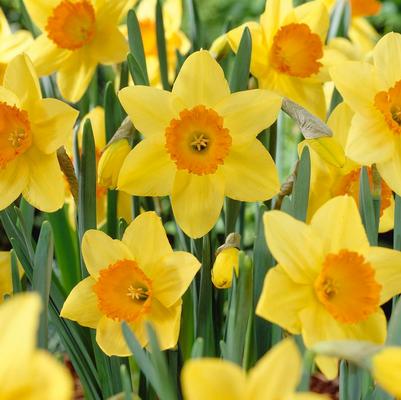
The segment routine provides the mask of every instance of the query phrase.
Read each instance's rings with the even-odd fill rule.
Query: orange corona
[[[224,163],[224,159],[228,154],[231,146],[232,140],[228,130],[223,125],[223,118],[215,111],[202,105],[199,105],[189,110],[185,109],[179,113],[179,119],[172,119],[165,132],[166,140],[166,148],[172,160],[175,161],[177,168],[186,170],[191,173],[202,175],[213,173],[217,170],[218,166]]]
[[[11,106],[3,102],[0,102],[0,167],[3,168],[11,161],[24,152],[31,146],[32,141],[30,125],[27,112],[19,109],[15,106]]]
[[[53,9],[53,14],[47,19],[46,31],[48,36],[59,48],[71,50],[76,50],[91,42],[95,34],[95,28],[96,24],[94,8],[90,2],[86,0],[78,1],[74,2],[69,0],[63,0],[58,6]]]
[[[374,101],[375,106],[382,114],[388,126],[395,134],[399,135],[401,132],[401,81],[398,81],[395,86],[391,88],[387,91],[382,91],[376,94]]]

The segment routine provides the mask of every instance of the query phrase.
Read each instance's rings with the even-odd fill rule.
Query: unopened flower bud
[[[239,249],[235,247],[226,247],[219,252],[215,260],[212,271],[212,281],[214,285],[218,288],[228,288],[232,286],[232,282],[233,270],[238,277],[239,263]]]

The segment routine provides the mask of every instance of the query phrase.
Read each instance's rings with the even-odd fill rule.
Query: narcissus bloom
[[[64,400],[71,400],[73,395],[73,381],[67,369],[54,359],[45,351],[35,349],[41,304],[39,295],[35,293],[26,293],[17,295],[0,306],[0,323],[2,327],[0,334],[0,351],[2,356],[0,363],[0,399],[49,400],[59,399]]]
[[[127,356],[131,353],[122,335],[121,322],[126,320],[143,347],[148,341],[145,326],[146,321],[151,322],[159,338],[161,349],[173,348],[177,343],[180,326],[180,320],[182,304],[181,297],[187,289],[200,267],[198,260],[188,252],[173,252],[159,217],[153,212],[146,212],[137,217],[127,228],[121,241],[112,239],[101,231],[90,230],[85,233],[82,243],[83,257],[90,276],[81,281],[71,292],[66,301],[61,312],[61,316],[75,321],[84,326],[96,329],[96,340],[103,351],[109,355]]]
[[[354,113],[350,109],[345,103],[341,103],[332,113],[327,123],[333,132],[333,137],[329,138],[306,140],[300,146],[309,145],[311,149],[311,188],[309,193],[308,214],[308,222],[316,210],[331,198],[341,195],[347,194],[353,197],[359,205],[360,177],[361,165],[352,161],[344,156],[344,150],[346,146],[349,131]],[[378,176],[378,172],[368,166],[368,174],[371,190],[380,190],[381,201],[380,206],[380,219],[379,232],[385,232],[391,230],[394,225],[394,220],[395,204],[392,192],[386,182]],[[326,156],[326,153],[336,156],[332,159]],[[376,188],[374,184],[375,180],[379,181]],[[336,153],[341,151],[342,158]]]
[[[277,345],[259,360],[255,367],[250,370],[248,374],[236,364],[220,359],[207,358],[190,360],[184,366],[182,373],[182,383],[184,398],[188,400],[219,400],[223,399],[236,400],[285,400],[289,399],[298,400],[329,400],[326,396],[310,393],[294,393],[301,377],[301,370],[302,364],[300,355],[295,344],[292,339],[285,339]]]
[[[126,11],[136,1],[130,0],[45,0],[41,1],[33,0],[25,0],[24,2],[32,19],[43,33],[37,38],[29,51],[29,53],[40,76],[46,75],[57,72],[57,80],[60,91],[63,97],[72,102],[78,101],[86,91],[94,74],[97,64],[111,64],[120,62],[124,60],[128,51],[128,45],[125,38],[118,28],[120,20]]]
[[[400,384],[401,380],[401,347],[386,347],[374,355],[371,361],[373,377],[377,383],[389,393],[398,398],[401,398],[401,388]]]
[[[206,234],[216,223],[223,205],[224,196],[243,201],[261,201],[273,197],[279,190],[278,174],[272,158],[262,144],[255,137],[276,120],[281,104],[281,97],[266,90],[251,90],[231,94],[222,69],[207,51],[200,51],[191,55],[184,63],[174,84],[172,93],[149,87],[139,86],[124,88],[119,94],[120,101],[137,129],[144,135],[144,139],[128,155],[121,169],[118,182],[118,188],[131,194],[143,196],[162,196],[171,195],[172,206],[177,222],[188,235],[195,238]]]
[[[370,165],[375,163],[380,174],[392,190],[401,195],[401,83],[401,56],[401,34],[391,33],[383,37],[376,46],[373,52],[373,65],[365,62],[345,62],[330,69],[333,80],[345,101],[356,114],[353,118],[346,148],[346,153],[349,158],[363,165]]]
[[[308,347],[319,341],[352,339],[383,343],[386,337],[386,318],[380,306],[401,291],[401,252],[390,249],[370,246],[354,198],[347,196],[340,196],[328,201],[313,216],[309,226],[280,211],[271,211],[264,214],[265,233],[268,246],[278,264],[267,273],[262,294],[256,309],[258,315],[281,326],[293,334],[302,334],[306,346]],[[328,377],[334,377],[337,373],[337,365],[335,360],[317,356],[317,364]]]
[[[21,53],[26,51],[31,44],[33,40],[31,33],[25,30],[19,30],[14,33],[12,33],[2,9],[0,7],[0,83],[2,82],[7,64],[14,58]]]
[[[6,208],[22,193],[26,200],[35,207],[43,211],[52,212],[62,207],[64,200],[64,181],[58,162],[56,152],[58,148],[66,143],[74,125],[78,112],[66,104],[58,100],[48,98],[42,99],[39,82],[31,62],[26,55],[20,55],[9,63],[5,73],[3,84],[0,89],[0,209]]]
[[[260,87],[275,91],[291,99],[322,119],[324,119],[326,111],[322,84],[319,77],[322,66],[321,60],[324,54],[324,45],[329,25],[329,18],[327,9],[321,1],[312,1],[298,7],[294,8],[291,0],[267,0],[266,8],[260,19],[260,23],[250,22],[231,31],[227,34],[229,42],[234,51],[238,50],[241,37],[245,26],[249,27],[252,37],[252,47],[251,72],[258,80]]]

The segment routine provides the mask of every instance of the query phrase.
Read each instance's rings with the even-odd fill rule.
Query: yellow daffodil
[[[121,321],[126,321],[134,332],[143,347],[148,342],[145,326],[146,321],[151,322],[159,338],[162,350],[176,346],[179,332],[182,303],[181,298],[201,265],[193,255],[183,252],[173,252],[159,217],[153,212],[146,212],[137,217],[127,228],[121,241],[112,239],[101,231],[90,230],[85,233],[82,243],[83,257],[90,276],[82,281],[72,290],[65,303],[61,312],[61,316],[75,321],[84,326],[96,329],[96,339],[99,345],[106,354],[124,356],[131,354],[122,335]]]
[[[330,200],[314,213],[309,226],[280,211],[272,211],[265,213],[264,218],[266,241],[278,265],[267,272],[261,297],[256,310],[258,315],[281,326],[293,334],[302,334],[306,347],[320,341],[349,339],[364,340],[382,344],[386,337],[386,318],[380,306],[401,291],[401,253],[391,249],[370,246],[354,198],[347,196],[340,196]],[[334,377],[337,373],[337,365],[335,360],[317,356],[317,364],[328,377]]]
[[[391,33],[383,37],[378,43],[373,52],[373,65],[365,62],[345,62],[330,69],[333,80],[344,99],[355,113],[353,117],[346,148],[346,153],[349,158],[363,165],[370,165],[375,163],[380,174],[392,190],[401,195],[401,191],[401,79],[401,52],[401,34]]]
[[[248,374],[237,365],[221,359],[206,358],[190,360],[184,366],[182,373],[182,387],[185,400],[288,400],[329,400],[326,396],[306,392],[297,394],[296,389],[301,377],[301,358],[293,339],[285,339],[263,356]]]
[[[0,251],[0,304],[2,303],[5,295],[10,295],[13,291],[12,279],[11,262],[11,253],[8,251]],[[21,266],[18,261],[19,276],[23,274],[23,270]]]
[[[37,26],[41,29],[42,33],[35,41],[30,49],[29,53],[40,76],[46,75],[57,72],[57,80],[60,91],[63,97],[72,102],[76,102],[82,97],[89,85],[98,64],[111,64],[123,61],[126,57],[128,50],[128,45],[124,36],[118,28],[119,21],[134,1],[128,0],[25,0],[24,2],[30,15]]]
[[[56,151],[61,146],[66,143],[74,125],[78,112],[66,104],[56,99],[42,99],[39,82],[31,62],[26,55],[19,55],[9,63],[5,73],[3,84],[0,88],[0,190],[1,194],[0,203],[0,209],[6,208],[22,193],[26,200],[35,207],[43,211],[52,212],[62,207],[64,200],[64,180],[57,159]]]
[[[320,154],[320,149],[315,147],[314,141],[305,140],[302,145],[310,143],[311,149],[311,188],[309,193],[308,216],[308,222],[316,210],[331,198],[341,195],[347,194],[353,197],[359,205],[360,175],[361,167],[362,166],[345,157],[341,166],[324,159]],[[330,152],[334,144],[334,152],[338,144],[343,153],[346,146],[349,131],[354,113],[350,109],[345,103],[341,103],[332,113],[328,121],[328,125],[333,132],[333,138],[325,138],[323,142],[328,144],[324,149]],[[380,185],[381,192],[380,215],[380,221],[379,232],[385,232],[393,229],[395,207],[393,195],[391,190],[384,180],[381,180]],[[371,189],[374,189],[374,170],[368,167],[368,173]]]
[[[401,347],[386,347],[374,355],[371,362],[372,366],[372,373],[374,378],[377,383],[389,393],[398,398],[401,398],[401,388],[400,384],[401,380]]]
[[[31,33],[25,30],[18,30],[16,33],[12,33],[7,20],[4,14],[2,9],[0,7],[0,83],[2,82],[7,64],[14,58],[18,55],[24,52],[28,49],[31,44],[33,40]]]
[[[39,295],[35,293],[26,293],[17,295],[3,303],[0,307],[0,324],[2,328],[0,334],[0,352],[2,356],[0,363],[0,398],[5,400],[10,399],[39,400],[71,400],[73,395],[73,381],[67,369],[54,359],[45,351],[35,349],[36,338],[41,304]]]
[[[326,113],[325,102],[322,85],[319,78],[319,74],[323,65],[320,61],[324,54],[324,46],[329,24],[329,19],[327,8],[319,1],[312,1],[298,7],[294,8],[291,0],[267,0],[266,8],[260,19],[260,23],[253,22],[245,24],[250,30],[252,37],[252,47],[251,72],[258,80],[260,87],[272,90],[298,103],[309,111],[323,119]],[[227,33],[229,42],[234,51],[238,49],[244,26],[241,26]]]
[[[135,126],[145,137],[128,155],[121,169],[118,182],[118,188],[131,194],[143,196],[162,196],[171,195],[172,206],[177,222],[188,235],[195,238],[204,235],[214,226],[221,212],[224,196],[243,201],[259,201],[271,198],[278,192],[279,186],[277,170],[269,153],[256,138],[257,134],[276,120],[281,104],[281,97],[268,91],[258,89],[231,94],[222,69],[207,51],[200,51],[191,55],[183,65],[173,87],[172,93],[149,87],[139,86],[124,88],[119,94],[120,100]]]

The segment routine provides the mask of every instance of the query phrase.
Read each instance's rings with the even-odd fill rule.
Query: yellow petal
[[[0,38],[3,39],[12,34],[6,17],[1,7],[0,10]]]
[[[372,111],[375,96],[380,90],[380,86],[376,70],[373,65],[365,62],[347,61],[330,68],[330,74],[337,88],[343,97],[345,102],[348,103],[352,110],[369,118]]]
[[[96,107],[90,110],[90,112],[83,117],[80,125],[80,129],[78,133],[78,139],[80,148],[82,146],[83,126],[86,120],[90,120],[93,132],[95,144],[96,149],[101,150],[106,146],[105,118],[105,113],[104,109],[100,106],[96,106]]]
[[[394,86],[397,81],[401,80],[401,35],[398,33],[390,32],[383,37],[375,46],[373,53],[374,64],[382,78],[387,84],[388,88]]]
[[[12,91],[19,99],[22,107],[29,110],[31,108],[41,99],[41,93],[38,79],[31,61],[25,54],[22,54],[13,59],[8,65],[5,74],[3,84],[6,88]]]
[[[11,264],[11,255],[9,251],[0,251],[0,304],[3,303],[4,296],[12,293],[13,289],[12,285]],[[1,18],[1,12],[0,15]]]
[[[244,371],[235,364],[221,359],[203,358],[201,359],[194,359],[185,363],[182,373],[181,378],[183,393],[186,400],[243,400],[245,395],[246,379]]]
[[[103,27],[105,25],[114,25],[118,24],[123,17],[125,17],[128,10],[134,6],[137,2],[137,0],[112,0],[114,1],[106,0],[95,0],[94,4],[96,12],[96,19],[97,23]]]
[[[384,162],[377,163],[377,167],[380,174],[383,179],[394,192],[401,196],[401,177],[400,173],[401,169],[401,138],[397,138],[394,140],[395,144],[395,150],[392,154],[392,157],[388,160]]]
[[[383,210],[383,214],[380,216],[379,227],[379,233],[384,233],[389,231],[393,229],[394,228],[395,210],[395,204],[393,196],[391,196],[390,199],[390,205]]]
[[[165,256],[158,262],[157,273],[153,275],[153,296],[158,299],[163,306],[170,307],[174,305],[182,296],[188,288],[201,266],[200,262],[191,254],[183,251],[176,251]]]
[[[52,14],[53,10],[60,2],[60,0],[24,0],[24,3],[30,16],[35,24],[40,28],[40,30],[44,31],[47,24],[48,17]]]
[[[266,90],[254,89],[235,93],[225,98],[214,107],[218,114],[224,118],[224,127],[229,129],[231,135],[233,140],[233,145],[242,145],[248,143],[255,138],[262,130],[267,128],[273,124],[276,120],[282,104],[282,98],[276,94]]]
[[[315,301],[314,292],[311,285],[298,284],[292,280],[280,264],[277,267],[270,269],[266,275],[262,292],[256,308],[256,314],[271,322],[275,323],[294,334],[299,334],[301,331],[301,323],[299,317],[299,312],[305,307]]]
[[[253,369],[251,369],[248,378],[247,399],[260,400],[278,398],[286,399],[295,390],[301,376],[301,357],[296,345],[292,339],[285,339],[275,346],[259,360]]]
[[[133,257],[127,246],[122,242],[118,240],[114,240],[104,233],[105,232],[94,230],[89,230],[85,232],[82,241],[82,254],[87,269],[90,275],[94,278],[98,278],[99,271],[106,268],[120,260],[127,259],[133,259]]]
[[[217,221],[223,205],[224,195],[224,182],[222,178],[219,174],[212,174],[201,176],[189,173],[179,170],[176,175],[173,187],[172,196],[172,206],[174,214],[178,224],[187,235],[193,238],[198,238],[210,231]]]
[[[3,102],[7,103],[7,104],[12,106],[14,105],[20,108],[20,101],[16,95],[11,91],[7,89],[4,87],[0,86],[0,101]]]
[[[7,165],[4,169],[0,169],[0,191],[2,194],[0,197],[0,210],[2,210],[9,206],[13,201],[15,201],[25,188],[28,182],[29,170],[28,165],[25,159],[20,157],[7,164]]]
[[[123,35],[116,26],[97,31],[93,41],[90,45],[88,50],[90,53],[93,59],[102,64],[110,64],[122,62],[126,57],[129,49],[127,41]]]
[[[99,346],[103,351],[103,352],[109,356],[115,355],[121,357],[128,356],[132,354],[129,348],[122,333],[121,322],[110,319],[104,316],[99,322],[96,332],[96,340]],[[130,324],[131,329],[142,346],[146,346],[147,339],[144,325],[142,321],[139,321],[134,324]]]
[[[25,383],[30,386],[29,400],[52,400],[56,399],[61,400],[70,400],[73,395],[73,388],[74,386],[71,374],[67,368],[45,351],[37,351],[34,356],[30,364],[32,369],[29,381]]]
[[[263,219],[267,244],[274,257],[294,282],[303,284],[307,284],[314,280],[318,272],[323,257],[321,240],[319,236],[311,227],[283,212],[279,211],[270,211],[265,213]]]
[[[150,313],[146,316],[146,320],[151,323],[157,335],[159,343],[160,349],[164,350],[172,348],[177,345],[179,335],[182,304],[181,299],[172,306],[168,308],[164,306],[155,298],[153,298]]]
[[[239,147],[232,147],[229,154],[224,161],[224,165],[220,168],[224,175],[226,184],[225,191],[226,196],[236,200],[253,202],[256,201],[264,201],[270,199],[279,192],[280,188],[278,173],[274,162],[269,153],[259,140],[255,139],[249,144]]]
[[[50,154],[56,152],[58,148],[66,144],[71,136],[75,122],[78,116],[79,112],[65,103],[56,99],[48,98],[39,101],[30,115],[32,118],[31,125],[34,143],[43,153]]]
[[[401,389],[400,385],[401,377],[401,348],[397,347],[387,347],[382,350],[372,357],[372,371],[375,381],[384,389],[389,393],[398,398],[401,397]]]
[[[369,165],[373,163],[377,163],[384,162],[390,159],[394,151],[394,140],[392,134],[381,115],[377,112],[372,112],[368,118],[366,118],[360,114],[356,114],[353,118],[346,148],[346,156],[362,165]]]
[[[70,53],[69,51],[60,48],[52,41],[48,38],[46,34],[42,34],[36,38],[28,50],[27,53],[31,59],[39,76],[49,75],[57,70],[68,57]]]
[[[323,159],[325,163],[328,163],[335,167],[340,168],[344,167],[346,160],[344,150],[340,143],[333,137],[321,137],[314,139],[307,139],[301,143],[298,147],[298,153],[302,154],[303,147],[307,145],[317,154],[322,161]]]
[[[7,384],[9,380],[13,381],[20,369],[24,369],[29,363],[34,351],[36,342],[37,331],[39,320],[39,314],[42,306],[40,298],[37,293],[24,293],[15,296],[0,306],[0,322],[3,327],[0,331],[0,352],[3,361],[0,364],[0,383],[1,387]],[[28,373],[21,373],[20,378]]]
[[[76,102],[80,100],[89,86],[91,80],[95,72],[97,64],[95,60],[92,59],[86,48],[82,48],[73,52],[68,59],[65,59],[58,70],[57,81],[61,95],[67,100],[71,102]]]
[[[214,107],[220,101],[230,94],[230,90],[222,69],[217,62],[213,58],[208,51],[202,50],[194,53],[187,58],[182,67],[175,81],[172,92],[180,98],[187,108],[192,108],[198,105],[204,105],[208,107]]]
[[[145,137],[149,137],[153,136],[164,143],[164,139],[165,130],[169,125],[171,120],[177,116],[179,110],[183,108],[179,104],[179,100],[169,92],[151,87],[137,85],[133,87],[128,87],[121,90],[118,95],[120,101],[125,110],[128,114],[136,129],[140,131]]]
[[[118,179],[118,189],[133,195],[148,196],[165,196],[171,194],[174,178],[176,171],[176,166],[170,158],[163,144],[149,139],[144,139],[136,145],[132,151],[126,157],[121,168]]]
[[[336,253],[343,249],[350,249],[362,253],[368,250],[369,244],[355,200],[349,196],[339,196],[330,200],[317,210],[313,216],[311,222],[311,227],[316,235],[318,235],[322,241],[323,250],[325,254],[330,253]]]
[[[343,149],[345,148],[347,142],[348,136],[349,131],[354,114],[349,105],[344,102],[342,102],[333,110],[326,124],[332,129],[334,138],[340,143]]]
[[[30,32],[23,30],[19,30],[1,41],[0,46],[0,54],[1,62],[9,63],[11,60],[20,54],[27,51],[33,42],[32,34]]]
[[[152,279],[156,278],[157,269],[159,268],[158,264],[164,256],[172,254],[172,249],[161,221],[160,217],[154,212],[146,212],[141,214],[132,221],[125,231],[122,241],[129,249],[132,255],[139,265],[140,269],[144,271],[147,276]]]
[[[102,316],[102,314],[97,305],[98,303],[98,299],[92,287],[96,284],[96,280],[92,277],[87,277],[77,284],[71,291],[66,300],[60,313],[61,317],[69,319],[77,322],[83,326],[95,329]]]
[[[371,247],[365,255],[368,262],[370,262],[375,271],[375,278],[382,287],[380,301],[382,305],[397,294],[401,293],[401,252],[392,249],[377,247]]]
[[[65,181],[63,176],[55,153],[48,155],[44,154],[33,146],[24,156],[29,168],[29,176],[27,184],[22,193],[26,200],[32,205],[42,211],[49,212],[53,212],[59,209],[63,206],[65,195]]]

